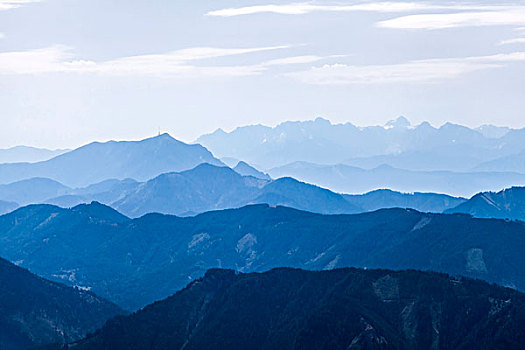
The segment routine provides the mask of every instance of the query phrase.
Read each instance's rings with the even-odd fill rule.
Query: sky
[[[426,121],[438,126],[448,121],[473,127],[488,124],[525,128],[525,1],[368,1],[200,0],[105,0],[0,0],[0,149],[21,144],[49,148],[73,148],[92,141],[139,139],[166,132],[183,141],[190,142],[202,134],[221,128],[228,131],[238,126],[253,124],[275,125],[286,120],[307,120],[322,116],[335,123],[348,122],[358,125],[380,125],[403,114],[415,124]]]

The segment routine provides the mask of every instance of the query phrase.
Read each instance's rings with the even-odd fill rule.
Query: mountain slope
[[[502,157],[492,160],[484,162],[474,167],[474,170],[479,171],[501,171],[510,172],[525,173],[525,150],[521,152],[522,153]]]
[[[237,165],[232,169],[241,175],[244,176],[250,176],[261,179],[267,180],[271,180],[270,176],[256,169],[245,162],[241,161],[237,163]]]
[[[478,219],[465,215],[424,214],[413,210],[391,209],[356,215],[320,215],[288,208],[256,205],[236,209],[204,213],[195,217],[184,218],[154,214],[130,220],[99,204],[94,204],[68,210],[47,205],[29,206],[0,217],[0,255],[12,261],[20,261],[21,265],[42,276],[72,285],[92,287],[94,292],[115,302],[125,308],[132,310],[172,294],[192,280],[201,277],[207,269],[214,267],[230,268],[246,272],[267,270],[275,267],[286,266],[318,270],[352,266],[357,267],[403,269],[409,268],[439,271],[474,277],[525,290],[525,223],[490,219]]]
[[[171,173],[163,174],[142,184],[133,192],[113,204],[118,210],[132,217],[136,217],[153,212],[182,215],[189,215],[211,210],[238,207],[244,205],[246,201],[256,196],[260,187],[264,185],[266,181],[250,177],[244,177],[227,167],[218,167],[208,164],[202,164],[193,169],[178,173]]]
[[[0,200],[15,202],[21,205],[40,203],[50,198],[64,195],[71,190],[67,187],[56,181],[45,178],[30,178],[32,179],[23,180],[8,184],[0,185]]]
[[[65,185],[72,187],[81,187],[109,179],[117,179],[132,178],[140,181],[144,181],[165,172],[187,170],[205,162],[218,165],[223,164],[201,145],[190,145],[176,140],[167,134],[139,141],[112,141],[104,143],[94,142],[44,162],[32,163],[0,164],[0,183],[5,183],[33,177],[46,177],[60,182]]]
[[[413,171],[393,168],[385,165],[369,170],[354,167],[342,164],[332,165],[323,165],[301,162],[296,162],[282,167],[271,169],[267,172],[274,178],[288,176],[329,189],[336,192],[345,193],[363,193],[382,188],[388,188],[396,191],[407,192],[423,192],[446,193],[453,196],[469,197],[481,191],[492,190],[497,190],[511,186],[525,184],[525,174],[497,172],[461,172],[439,171]]]
[[[70,342],[81,338],[103,325],[106,320],[123,312],[117,306],[89,292],[45,280],[0,258],[0,348],[4,350],[11,350],[26,349],[33,346],[39,346],[54,342],[59,343]]]
[[[364,212],[358,203],[352,204],[345,200],[344,196],[314,185],[304,183],[288,177],[284,177],[273,181],[265,185],[261,190],[261,194],[249,204],[262,203],[285,206],[301,210],[324,214],[346,214]]]
[[[448,213],[463,213],[472,215],[476,217],[486,218],[515,219],[525,221],[525,187],[513,187],[496,193],[494,192],[485,192],[477,194],[467,201],[457,206],[446,211]]]
[[[193,283],[173,296],[149,306],[133,315],[111,319],[100,331],[70,347],[78,350],[101,349],[299,349],[521,349],[525,339],[525,295],[511,290],[468,279],[457,279],[445,275],[427,272],[343,269],[320,272],[311,272],[280,268],[261,274],[238,274],[230,270],[211,270],[200,280]]]

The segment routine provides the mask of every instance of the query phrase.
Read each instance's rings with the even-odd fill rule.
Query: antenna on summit
[[[159,137],[161,133],[160,132],[160,125],[158,128],[158,135]]]

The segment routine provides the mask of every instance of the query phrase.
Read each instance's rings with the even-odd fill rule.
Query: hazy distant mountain
[[[38,148],[25,146],[17,146],[12,148],[4,149],[0,149],[0,163],[9,163],[30,162],[28,163],[43,161],[47,160],[64,153],[68,152],[70,150],[66,149],[51,150]]]
[[[299,180],[318,185],[336,192],[347,193],[363,193],[382,188],[386,188],[403,192],[423,192],[446,193],[454,196],[469,197],[481,191],[487,190],[492,191],[516,185],[525,184],[525,174],[498,172],[461,172],[439,171],[413,171],[394,168],[385,165],[368,170],[341,164],[333,165],[323,165],[301,162],[297,162],[284,166],[268,170],[270,176],[276,178],[284,176],[290,176]]]
[[[395,168],[420,171],[468,171],[475,167],[480,163],[481,159],[452,151],[448,153],[444,154],[438,152],[428,151],[411,151],[398,154],[382,155],[368,157],[347,159],[343,163],[347,165],[353,166],[365,169],[372,169],[383,165],[387,165]]]
[[[237,165],[232,169],[241,175],[246,176],[250,176],[261,179],[270,180],[270,176],[258,170],[245,162],[241,161],[237,163]]]
[[[121,199],[110,204],[115,208],[130,217],[136,217],[153,212],[181,215],[191,215],[211,210],[233,208],[255,203],[265,203],[273,205],[285,205],[299,209],[322,213],[355,213],[363,211],[358,207],[349,203],[339,194],[289,178],[272,181],[260,179],[252,176],[242,176],[230,168],[226,167],[219,167],[208,164],[201,164],[194,169],[178,173],[171,173],[163,174],[142,184]]]
[[[70,287],[43,279],[0,258],[0,349],[5,350],[20,350],[52,343],[60,343],[69,342],[80,339],[103,325],[105,321],[123,311],[115,305],[84,290]]]
[[[46,177],[60,182],[65,185],[72,187],[80,187],[85,186],[108,179],[119,179],[132,178],[139,181],[144,181],[165,172],[186,170],[205,162],[218,165],[223,165],[210,152],[200,145],[190,145],[176,140],[167,134],[139,141],[124,141],[118,142],[112,141],[103,143],[95,142],[56,157],[47,161],[30,164],[25,163],[0,165],[0,183],[7,183],[31,177]]]
[[[439,213],[451,208],[453,208],[467,201],[465,198],[458,197],[454,197],[446,195],[433,193],[402,193],[384,189],[380,189],[360,195],[342,195],[348,202],[359,207],[364,211],[372,211],[385,208],[408,208],[417,210],[423,212],[432,212]]]
[[[141,183],[131,179],[118,180],[116,179],[110,179],[86,187],[70,190],[67,194],[47,199],[43,203],[55,205],[66,208],[70,208],[83,203],[88,203],[95,201],[110,205],[120,200],[130,193],[136,190]]]
[[[178,173],[171,173],[163,174],[142,184],[133,192],[113,204],[118,210],[132,217],[136,217],[153,212],[182,215],[189,215],[211,210],[229,208],[241,206],[256,196],[260,189],[267,181],[250,177],[244,177],[227,167],[218,167],[208,164],[202,164],[191,170]]]
[[[41,203],[50,198],[60,196],[68,193],[71,189],[54,180],[43,178],[30,178],[32,179],[23,180],[8,184],[0,185],[0,200],[15,202],[21,205],[36,203]]]
[[[17,203],[0,200],[0,215],[10,212],[14,210],[19,206]]]
[[[344,163],[348,161],[361,167],[373,167],[383,164],[414,170],[466,170],[482,162],[517,153],[525,149],[525,130],[513,130],[486,125],[477,129],[471,129],[457,124],[447,123],[437,129],[426,122],[414,126],[403,116],[382,126],[358,127],[349,123],[341,124],[332,124],[327,120],[318,117],[315,121],[293,122],[284,122],[272,128],[260,125],[240,127],[228,133],[220,129],[211,134],[201,136],[197,141],[218,156],[241,159],[262,169],[268,169],[298,161],[326,164]],[[354,163],[355,161],[369,163],[368,165]]]
[[[362,349],[521,349],[525,341],[525,295],[515,291],[478,281],[428,272],[344,269],[317,272],[279,268],[260,274],[238,274],[230,270],[209,270],[201,280],[192,283],[171,297],[151,305],[132,315],[112,319],[98,332],[70,347],[79,350],[96,349],[156,350],[167,349],[248,349],[252,350],[313,349],[337,350]]]
[[[502,127],[491,125],[483,125],[479,127],[474,130],[478,131],[484,136],[488,138],[500,138],[505,136],[511,129],[507,127]]]
[[[153,212],[188,216],[211,210],[234,208],[249,204],[262,203],[273,205],[282,205],[298,209],[327,214],[356,213],[384,208],[399,207],[431,212],[439,212],[456,206],[466,199],[431,193],[421,193],[407,194],[385,190],[362,195],[343,195],[290,178],[282,178],[275,180],[258,179],[252,176],[242,176],[230,168],[213,166],[209,164],[202,164],[193,169],[178,173],[163,174],[142,184],[131,179],[123,180],[109,180],[83,188],[70,190],[67,194],[45,200],[44,203],[57,205],[66,209],[79,204],[97,201],[112,207],[131,217],[136,217]]]
[[[474,169],[478,171],[497,171],[516,172],[525,174],[525,151],[521,152],[521,153],[500,158],[479,164]]]
[[[467,201],[447,211],[449,213],[464,213],[472,215],[476,217],[489,218],[514,219],[525,221],[525,187],[512,187],[512,188],[497,192],[485,192],[477,194]]]
[[[72,285],[92,287],[94,292],[131,310],[172,294],[189,282],[202,276],[207,269],[214,267],[230,268],[245,272],[262,271],[281,266],[295,267],[318,270],[349,266],[375,268],[434,270],[478,278],[525,290],[525,223],[491,219],[478,219],[465,215],[424,214],[413,210],[389,209],[359,215],[322,215],[281,207],[258,205],[232,210],[217,211],[186,218],[154,214],[130,220],[107,207],[94,203],[69,210],[47,205],[29,206],[0,217],[0,255],[14,261],[42,276]]]

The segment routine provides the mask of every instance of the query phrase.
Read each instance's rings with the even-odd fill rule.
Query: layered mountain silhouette
[[[445,193],[455,196],[468,197],[485,190],[494,191],[516,185],[525,184],[525,174],[498,172],[480,172],[424,171],[416,171],[399,169],[384,165],[373,169],[367,170],[342,164],[332,165],[324,165],[302,162],[297,162],[277,168],[271,169],[267,172],[274,178],[288,176],[338,192],[345,193],[363,193],[375,190],[379,188],[386,188],[403,192],[424,192]]]
[[[101,327],[108,319],[123,312],[119,307],[85,290],[70,287],[43,279],[0,258],[0,349],[5,350],[20,350],[52,343],[64,343],[77,340]]]
[[[47,178],[30,178],[32,179],[22,180],[8,184],[0,185],[0,200],[9,201],[22,205],[41,203],[50,198],[61,196],[66,194],[71,190],[69,187],[65,186],[58,182]]]
[[[93,203],[68,210],[49,205],[32,205],[0,217],[0,255],[12,261],[20,261],[21,265],[42,276],[69,284],[92,288],[94,292],[115,302],[126,309],[132,310],[173,294],[189,282],[202,276],[207,269],[215,267],[231,268],[240,271],[265,271],[272,268],[284,266],[318,270],[349,267],[432,270],[473,277],[525,290],[525,223],[491,219],[479,219],[466,215],[425,214],[413,210],[391,209],[356,215],[320,215],[279,206],[255,205],[233,210],[216,211],[185,218],[156,214],[151,214],[132,220],[101,204]]]
[[[485,192],[477,194],[467,201],[454,208],[446,210],[447,213],[463,213],[472,215],[476,217],[487,218],[498,218],[525,221],[525,187],[512,187],[512,188],[496,192]]]
[[[85,339],[65,348],[82,350],[99,349],[251,349],[335,349],[521,349],[525,341],[525,295],[515,291],[478,281],[429,272],[345,269],[317,272],[281,268],[262,273],[238,274],[231,270],[211,270],[203,277],[169,298],[148,306],[132,315],[112,319],[100,330]]]
[[[289,178],[284,178],[272,181],[249,176],[242,176],[230,168],[226,167],[219,167],[207,164],[202,164],[191,170],[179,173],[170,173],[162,175],[142,184],[123,198],[111,204],[115,208],[129,216],[136,217],[153,212],[181,215],[192,215],[211,210],[233,208],[256,203],[267,203],[273,205],[283,205],[319,213],[355,213],[363,211],[357,206],[350,204],[339,194]]]
[[[176,140],[167,134],[163,134],[158,136],[140,141],[112,141],[103,143],[95,142],[43,162],[29,163],[0,164],[0,183],[7,183],[35,177],[44,177],[52,179],[70,187],[81,187],[109,179],[121,179],[130,178],[140,181],[144,181],[166,172],[188,170],[202,163],[221,165],[223,164],[201,145],[190,145]]]
[[[525,129],[513,130],[486,125],[477,129],[471,129],[457,124],[447,123],[437,129],[426,122],[414,126],[403,116],[382,126],[360,127],[348,123],[342,124],[334,124],[320,117],[313,121],[293,122],[284,122],[272,128],[260,125],[240,127],[228,133],[220,129],[211,134],[201,136],[196,141],[206,147],[219,157],[242,159],[262,169],[268,169],[299,161],[321,164],[348,164],[360,167],[371,168],[384,164],[411,170],[437,170],[466,171],[483,162],[520,153],[525,149]]]
[[[64,153],[68,152],[70,150],[66,149],[51,150],[47,149],[24,146],[16,146],[11,148],[5,149],[0,149],[0,163],[11,163],[30,162],[28,163],[43,161],[47,160]]]
[[[137,217],[152,212],[188,216],[212,210],[234,208],[250,204],[263,203],[288,206],[298,209],[327,214],[358,213],[377,209],[394,207],[411,208],[422,211],[439,212],[456,206],[466,200],[445,195],[426,193],[405,194],[386,190],[375,191],[364,195],[341,195],[319,187],[298,181],[292,178],[266,179],[267,176],[242,176],[236,171],[226,167],[220,167],[204,163],[191,170],[175,173],[167,173],[143,183],[130,179],[118,180],[112,179],[82,188],[72,189],[64,186],[53,180],[36,178],[0,186],[0,200],[10,200],[18,204],[45,203],[70,208],[80,204],[95,201],[108,205],[131,217]],[[12,210],[17,207],[12,206],[6,206]]]

